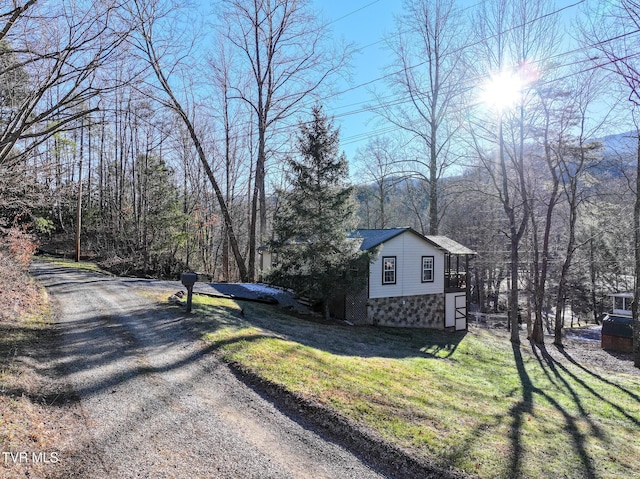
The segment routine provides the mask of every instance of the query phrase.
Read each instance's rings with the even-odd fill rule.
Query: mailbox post
[[[197,273],[181,273],[181,281],[183,285],[187,288],[187,307],[186,311],[191,313],[192,305],[192,299],[193,287],[197,279]]]

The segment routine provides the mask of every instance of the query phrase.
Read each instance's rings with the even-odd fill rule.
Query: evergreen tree
[[[371,253],[358,251],[359,244],[347,237],[355,226],[356,205],[352,197],[352,187],[348,186],[348,166],[344,154],[339,154],[339,132],[318,105],[312,111],[313,120],[307,123],[301,123],[297,141],[298,159],[289,160],[288,180],[291,186],[287,192],[278,192],[282,202],[282,207],[274,222],[274,239],[269,246],[277,261],[277,265],[269,277],[270,282],[289,287],[316,302],[322,303],[324,318],[329,319],[329,305],[332,297],[362,288],[365,280],[366,263],[371,260]]]

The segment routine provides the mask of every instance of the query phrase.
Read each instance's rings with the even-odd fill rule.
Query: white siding
[[[425,294],[435,294],[444,292],[444,254],[424,241],[413,233],[407,231],[382,244],[377,258],[370,266],[369,298],[377,298],[422,295]],[[388,256],[396,256],[396,284],[382,284],[383,272],[382,258]],[[422,283],[422,256],[434,256],[434,282]]]

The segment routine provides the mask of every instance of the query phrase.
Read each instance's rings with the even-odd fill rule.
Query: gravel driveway
[[[63,451],[60,466],[63,477],[112,478],[340,478],[384,478],[344,448],[326,440],[309,428],[283,414],[272,404],[243,383],[182,326],[182,318],[173,311],[161,309],[135,292],[144,289],[144,283],[62,268],[37,261],[31,272],[48,290],[56,304],[60,334],[58,368],[76,395],[84,426],[75,441],[75,450]],[[150,284],[150,288],[175,285],[174,290],[179,289],[179,283]]]

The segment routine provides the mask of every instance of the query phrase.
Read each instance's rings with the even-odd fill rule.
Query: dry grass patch
[[[24,268],[4,252],[0,252],[0,267],[2,271],[0,278],[0,299],[5,306],[0,311],[0,478],[45,477],[58,477],[65,457],[64,453],[74,435],[72,430],[77,421],[67,409],[59,407],[69,396],[56,382],[46,354],[54,338],[51,328],[51,311],[47,293],[31,279]]]

